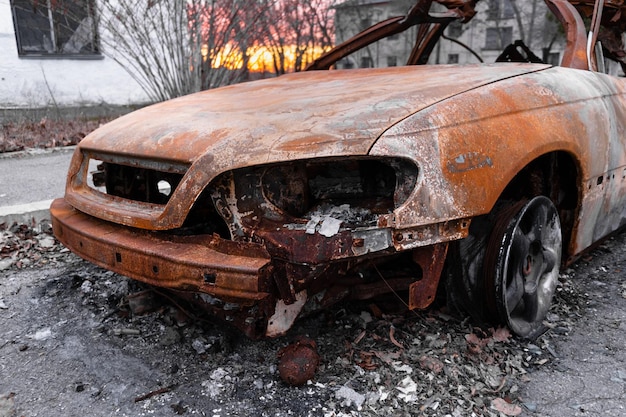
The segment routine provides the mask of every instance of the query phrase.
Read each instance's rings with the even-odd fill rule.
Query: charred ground
[[[177,415],[382,415],[493,416],[504,415],[622,415],[626,375],[623,347],[626,330],[624,277],[626,234],[616,236],[562,274],[555,304],[548,318],[551,330],[532,343],[512,338],[506,329],[480,329],[467,320],[460,320],[447,315],[444,305],[416,315],[391,306],[399,304],[393,300],[345,304],[298,322],[286,337],[254,342],[162,293],[86,263],[68,252],[51,237],[48,223],[5,227],[0,232],[0,358],[0,415]],[[322,362],[312,381],[301,387],[289,387],[278,376],[278,351],[302,335],[315,339]],[[565,378],[574,392],[559,391],[554,383]],[[593,378],[600,383],[580,389],[575,381]],[[581,365],[585,355],[603,371]],[[594,392],[602,386],[612,391]]]

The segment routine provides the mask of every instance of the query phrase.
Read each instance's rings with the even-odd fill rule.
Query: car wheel
[[[562,246],[561,228],[557,209],[548,197],[538,196],[528,201],[512,202],[499,202],[490,214],[473,220],[468,237],[456,243],[447,261],[446,268],[446,286],[449,307],[467,313],[480,323],[499,323],[508,325],[512,332],[519,336],[532,339],[541,333],[544,327],[543,321],[547,314],[557,285]]]
[[[543,196],[537,196],[526,203],[518,210],[504,211],[499,214],[490,237],[484,263],[488,306],[491,311],[497,313],[500,322],[506,323],[513,332],[522,337],[533,338],[544,329],[543,321],[548,313],[558,283],[559,267],[561,262],[562,242],[561,228],[557,210],[551,200]]]

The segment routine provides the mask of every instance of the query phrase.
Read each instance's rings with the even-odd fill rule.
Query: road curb
[[[37,223],[50,219],[49,208],[53,199],[24,203],[24,194],[17,199],[9,200],[3,203],[4,204],[11,202],[16,203],[22,201],[22,204],[10,205],[4,205],[0,204],[0,223],[11,227],[14,223],[23,224],[28,224]],[[20,151],[0,153],[0,169],[3,165],[2,161],[17,160],[24,160],[44,155],[61,154],[72,154],[76,148],[76,145],[67,146],[41,149],[39,148],[30,148]],[[47,195],[31,196],[33,199],[54,197],[47,193]],[[0,198],[0,203],[4,200]],[[62,190],[58,192],[62,194]],[[26,199],[28,202],[28,195]]]
[[[4,223],[9,226],[15,223],[24,224],[38,223],[45,220],[49,220],[50,218],[49,208],[53,200],[46,200],[37,202],[10,206],[0,207],[0,224]]]
[[[76,145],[71,145],[69,146],[58,147],[48,148],[28,148],[23,150],[11,152],[4,152],[0,153],[0,160],[30,156],[34,156],[46,154],[57,153],[63,153],[72,152],[76,149]]]

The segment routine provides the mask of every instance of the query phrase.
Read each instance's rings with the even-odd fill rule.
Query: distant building
[[[63,2],[63,8],[58,7],[61,2],[50,0],[0,0],[0,91],[0,108],[33,108],[53,106],[65,107],[70,106],[123,105],[145,103],[148,97],[133,78],[116,62],[102,54],[98,31],[94,17],[95,7],[94,0],[86,0],[78,2]]]
[[[550,14],[543,0],[532,0],[514,3],[509,0],[483,0],[478,3],[476,16],[466,25],[455,21],[446,28],[445,35],[452,40],[442,39],[438,46],[432,54],[429,63],[436,64],[459,64],[480,62],[475,56],[459,43],[468,46],[486,62],[494,62],[506,46],[520,38],[539,57],[548,63],[559,64],[564,46],[564,39],[555,21],[545,18]],[[340,43],[373,24],[394,16],[405,15],[416,2],[415,0],[349,0],[336,6],[336,43]],[[366,49],[357,52],[343,60],[339,66],[344,68],[355,67],[385,67],[403,65],[410,55],[417,29],[415,27],[403,33],[384,39]],[[522,22],[521,29],[518,22]]]

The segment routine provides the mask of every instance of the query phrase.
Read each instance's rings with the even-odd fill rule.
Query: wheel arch
[[[494,253],[494,247],[490,246],[500,240],[496,224],[503,224],[500,216],[514,213],[537,196],[545,196],[551,200],[559,215],[561,235],[561,265],[567,262],[575,233],[582,192],[581,184],[582,172],[580,163],[571,152],[558,150],[543,153],[520,168],[503,189],[487,213],[474,218],[469,228],[469,233],[466,238],[452,242],[444,267],[445,288],[449,307],[454,311],[468,313],[480,323],[492,323],[495,319],[499,322],[498,314],[494,310],[495,302],[490,287],[494,286],[487,271],[487,252]],[[492,233],[496,233],[496,241],[493,240]]]
[[[562,228],[563,246],[563,260],[565,261],[571,257],[572,239],[577,225],[578,211],[580,211],[582,175],[580,163],[574,155],[567,151],[552,151],[535,158],[521,169],[517,173],[504,188],[497,201],[519,201],[541,195],[549,197],[558,210]]]

